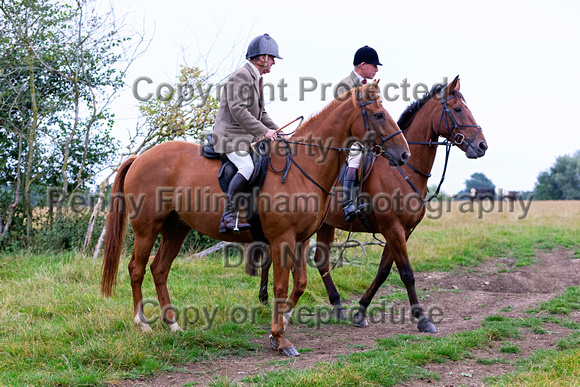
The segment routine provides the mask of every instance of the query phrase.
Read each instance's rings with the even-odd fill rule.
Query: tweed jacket
[[[353,70],[349,75],[340,81],[336,88],[335,96],[338,97],[352,89],[356,87],[363,86],[361,82]]]
[[[219,109],[213,129],[214,135],[214,150],[219,153],[227,153],[235,151],[249,151],[251,142],[264,136],[269,129],[277,130],[278,126],[273,122],[264,109],[264,101],[259,89],[259,79],[251,64],[247,63],[245,65],[231,74],[222,89]]]

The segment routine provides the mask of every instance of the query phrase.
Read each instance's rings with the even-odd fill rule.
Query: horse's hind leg
[[[259,300],[263,305],[268,305],[268,285],[269,271],[272,263],[271,258],[268,254],[264,255],[262,252],[262,256],[261,277],[261,282],[259,292]]]
[[[151,329],[143,312],[143,300],[141,288],[151,250],[155,242],[158,232],[158,230],[148,235],[142,235],[136,231],[132,256],[128,266],[131,282],[134,306],[134,322],[144,331],[149,332]]]
[[[152,273],[162,313],[163,321],[169,325],[171,331],[181,331],[175,317],[175,313],[171,305],[169,294],[167,287],[167,280],[171,265],[181,248],[183,242],[191,228],[181,220],[176,213],[172,213],[165,222],[161,231],[162,237],[160,246],[150,268]]]
[[[330,302],[333,306],[333,314],[336,319],[346,319],[346,314],[341,303],[340,295],[332,279],[330,271],[330,251],[331,245],[334,239],[335,228],[326,224],[323,224],[316,234],[317,242],[314,260],[319,271],[322,280],[325,286]]]

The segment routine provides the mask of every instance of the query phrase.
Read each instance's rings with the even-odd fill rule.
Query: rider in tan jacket
[[[282,59],[278,54],[278,45],[267,33],[254,38],[249,45],[246,57],[247,61],[245,65],[231,74],[222,90],[219,110],[214,126],[214,149],[220,153],[225,153],[229,160],[237,167],[238,171],[229,184],[225,209],[221,219],[219,229],[220,233],[243,230],[250,228],[249,224],[239,222],[239,211],[234,200],[235,195],[243,192],[253,172],[254,165],[250,154],[251,144],[255,139],[263,137],[273,140],[278,136],[275,131],[278,127],[267,114],[264,108],[264,99],[262,93],[262,75],[270,72],[271,66],[275,64],[275,58]]]

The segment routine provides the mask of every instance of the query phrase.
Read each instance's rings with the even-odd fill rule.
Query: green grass
[[[208,311],[207,316],[214,314],[211,328],[201,312],[197,323],[187,326],[182,315],[180,322],[185,332],[173,334],[159,321],[152,324],[154,334],[143,334],[133,324],[130,286],[126,270],[120,271],[117,297],[103,299],[99,293],[100,261],[68,254],[42,256],[25,255],[2,257],[0,292],[2,306],[0,310],[0,385],[91,385],[114,379],[147,375],[171,369],[173,365],[215,356],[239,354],[256,348],[249,340],[267,331],[271,318],[271,310],[253,301],[257,288],[256,279],[220,267],[219,263],[209,261],[186,264],[176,261],[170,276],[170,284],[176,307],[182,311],[186,306]],[[237,304],[254,312],[253,317],[240,324],[231,322],[230,313]],[[148,273],[144,286],[145,298],[156,299],[151,277]],[[151,318],[160,313],[158,308],[145,308]]]
[[[178,258],[173,265],[168,282],[173,304],[180,311],[190,308],[188,314],[181,313],[180,322],[185,332],[171,334],[161,321],[152,324],[153,334],[143,334],[133,325],[131,288],[126,267],[128,254],[121,261],[116,297],[103,299],[99,291],[101,261],[74,254],[0,254],[0,385],[14,386],[27,385],[103,385],[120,379],[146,376],[173,369],[186,362],[218,357],[243,355],[257,348],[252,340],[268,332],[271,320],[271,308],[260,304],[257,299],[259,279],[246,276],[242,267],[226,268],[218,256],[186,262]],[[580,324],[565,317],[578,307],[578,288],[570,288],[556,299],[539,306],[539,316],[516,320],[497,315],[485,318],[480,329],[446,337],[419,336],[402,336],[378,340],[378,348],[342,357],[336,362],[317,365],[314,369],[291,373],[270,374],[252,380],[271,385],[392,385],[419,377],[437,377],[421,368],[429,362],[458,361],[469,357],[472,349],[508,341],[516,343],[524,328],[541,334],[545,322],[556,323],[574,330],[580,329]],[[414,270],[450,270],[478,265],[493,257],[515,257],[521,265],[533,263],[536,249],[552,249],[559,246],[580,251],[579,205],[555,203],[533,204],[529,217],[519,221],[514,214],[492,213],[482,220],[477,219],[476,214],[446,214],[439,220],[425,219],[410,238],[408,249]],[[365,266],[343,266],[331,274],[343,298],[354,300],[365,291],[374,278],[379,264],[382,250],[379,246],[369,246]],[[327,295],[317,270],[309,266],[308,271],[309,285],[299,305],[314,310],[328,309]],[[394,269],[385,285],[395,290],[374,302],[378,315],[395,303],[406,303],[406,294],[398,275]],[[565,364],[575,364],[571,357],[580,353],[577,336],[560,344],[557,354]],[[156,295],[151,275],[146,273],[143,290],[145,299],[155,301]],[[149,304],[145,312],[150,318],[159,315],[159,309]],[[231,320],[241,317],[233,312],[247,310],[247,319],[238,323]],[[219,377],[213,385],[231,385],[231,381]],[[357,239],[370,241],[370,234],[356,234]],[[429,293],[417,287],[418,295],[423,300]],[[313,317],[310,326],[318,324]],[[541,375],[551,375],[547,370]],[[331,318],[326,323],[335,323]]]
[[[480,358],[476,361],[480,364],[486,365],[501,364],[509,364],[509,361],[506,360],[501,358]]]
[[[465,361],[473,358],[472,351],[483,348],[496,348],[497,354],[516,354],[521,351],[516,341],[522,338],[522,329],[537,327],[545,323],[553,323],[560,320],[536,318],[510,318],[499,315],[489,315],[482,321],[481,328],[474,330],[441,337],[426,335],[402,335],[376,340],[377,348],[340,357],[339,361],[319,363],[309,370],[290,370],[271,372],[264,375],[248,378],[244,381],[267,386],[287,385],[292,386],[314,386],[318,387],[339,385],[352,386],[362,385],[375,386],[389,386],[407,382],[420,378],[439,379],[438,375],[421,368],[430,363],[445,363],[451,361]],[[537,351],[531,358],[517,361],[516,371],[504,377],[486,378],[487,382],[493,385],[566,385],[579,375],[578,367],[580,356],[580,331],[558,342],[557,350],[549,351]],[[478,363],[486,365],[510,362],[500,357],[477,359]],[[549,383],[538,383],[545,378]]]
[[[505,206],[502,212],[497,211],[484,215],[484,219],[478,219],[476,213],[458,211],[459,204],[455,204],[451,213],[444,212],[440,219],[430,219],[426,217],[420,224],[410,238],[408,244],[409,255],[415,271],[450,271],[460,266],[469,268],[480,264],[490,257],[516,257],[516,266],[533,264],[537,249],[550,250],[559,246],[578,251],[580,246],[580,202],[572,202],[533,202],[525,219],[518,219],[518,207],[511,213]]]
[[[543,311],[552,314],[570,314],[574,310],[580,310],[580,287],[570,287],[560,296],[556,298],[546,302],[540,304],[539,308],[529,310],[530,313],[539,313]]]
[[[428,378],[439,379],[436,374],[426,371],[422,368],[429,363],[444,363],[450,361],[459,361],[471,358],[471,350],[493,346],[495,342],[520,338],[520,320],[503,318],[499,316],[489,316],[477,330],[440,337],[425,335],[402,335],[376,340],[378,348],[345,356],[336,362],[323,362],[308,370],[270,372],[263,376],[257,376],[246,380],[263,385],[317,386],[349,385],[390,386],[418,378]]]
[[[516,386],[577,386],[580,379],[580,349],[570,349],[561,351],[555,350],[541,350],[535,351],[533,355],[516,363],[516,371],[501,377],[487,378],[483,380],[493,386],[503,386],[507,387]]]
[[[520,349],[518,345],[510,342],[506,342],[502,344],[503,345],[499,348],[499,352],[502,353],[511,354],[515,354],[520,352]]]

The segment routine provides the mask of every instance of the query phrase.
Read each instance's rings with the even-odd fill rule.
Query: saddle
[[[246,191],[250,196],[250,200],[254,203],[256,203],[259,192],[263,185],[267,174],[269,158],[266,142],[260,142],[257,148],[257,152],[252,151],[251,154],[254,164],[254,170],[248,182]],[[218,173],[218,179],[220,187],[225,194],[227,192],[230,182],[237,172],[237,167],[228,159],[226,155],[216,152],[214,148],[212,132],[206,136],[206,140],[203,144],[202,151],[203,156],[212,159],[219,159],[223,162]],[[250,231],[255,241],[268,242],[263,232],[257,209],[257,206],[250,206],[246,211],[246,220],[251,226]]]
[[[360,166],[358,170],[359,186],[362,187],[362,184],[365,182],[369,175],[376,159],[376,156],[372,152],[368,152],[364,154],[363,159]],[[339,174],[339,180],[340,184],[343,184],[345,174],[348,167],[347,161],[343,165]]]
[[[218,173],[218,178],[220,187],[224,193],[227,193],[228,187],[231,180],[237,172],[237,167],[228,159],[226,155],[215,151],[213,141],[213,137],[211,133],[206,136],[206,140],[203,144],[202,152],[203,156],[212,159],[219,159],[223,162]],[[250,152],[254,163],[254,170],[248,182],[247,190],[250,192],[259,191],[263,185],[268,169],[268,155],[265,141],[258,144],[257,152]]]

